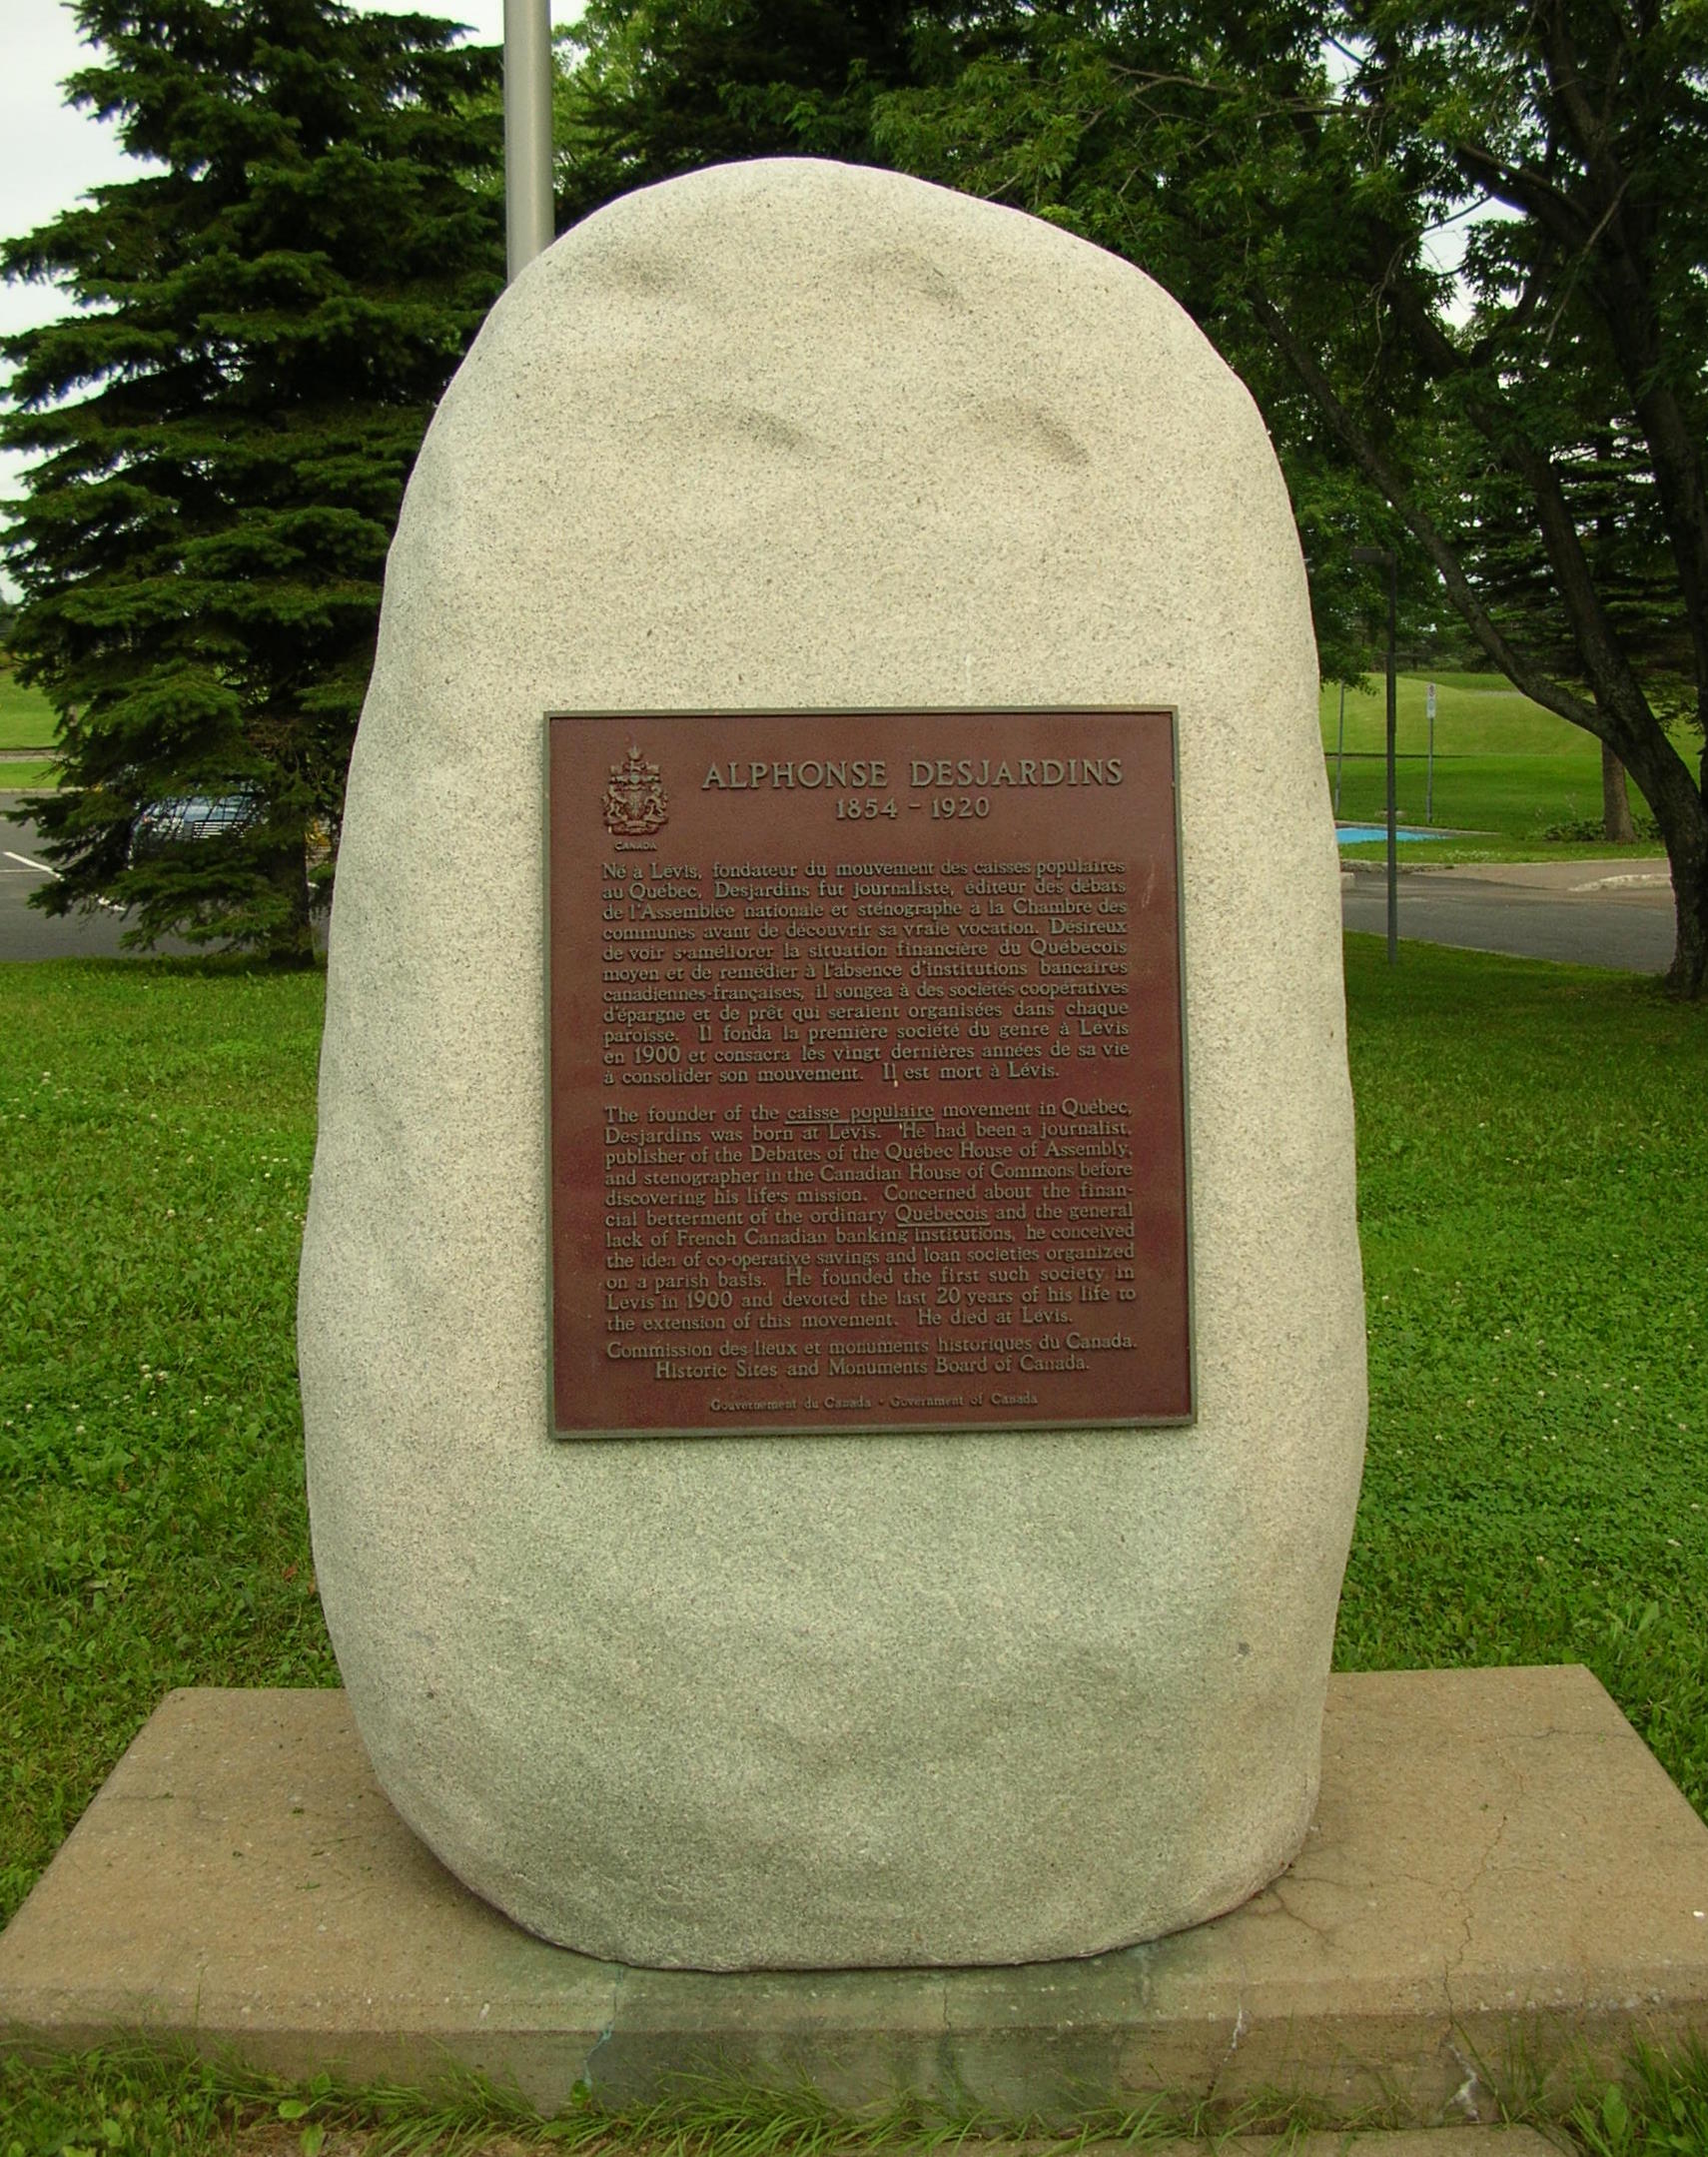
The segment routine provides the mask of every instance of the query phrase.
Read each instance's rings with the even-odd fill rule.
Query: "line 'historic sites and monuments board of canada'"
[[[563,1437],[1156,1424],[1192,1419],[1193,1377],[1174,718],[1167,710],[555,716],[548,720],[553,1423]]]

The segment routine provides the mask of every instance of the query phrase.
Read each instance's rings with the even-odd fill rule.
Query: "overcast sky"
[[[0,69],[0,231],[15,236],[43,224],[95,185],[136,176],[143,168],[120,152],[113,128],[66,106],[60,85],[68,75],[87,62],[88,50],[79,44],[71,8],[57,0],[0,0],[4,21],[4,65]],[[475,41],[498,42],[502,36],[502,0],[356,0],[363,12],[435,12],[468,25]],[[65,303],[51,288],[0,284],[0,335],[28,327],[63,311]],[[17,459],[0,458],[0,495],[18,494]],[[556,0],[554,21],[572,20],[579,8]]]

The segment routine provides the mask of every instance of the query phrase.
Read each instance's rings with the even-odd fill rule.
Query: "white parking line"
[[[56,880],[63,880],[63,874],[51,865],[8,849],[0,849],[0,856],[52,877]],[[126,910],[122,905],[104,896],[99,896],[95,902],[101,909],[122,915]]]

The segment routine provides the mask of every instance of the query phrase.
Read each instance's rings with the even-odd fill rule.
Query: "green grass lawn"
[[[1463,835],[1441,843],[1405,845],[1401,856],[1408,862],[1532,857],[1541,853],[1607,854],[1613,850],[1600,838],[1573,845],[1547,839],[1548,831],[1601,818],[1600,745],[1587,734],[1532,702],[1497,675],[1435,673],[1437,692],[1432,822]],[[1385,684],[1378,674],[1345,695],[1345,748],[1338,813],[1343,821],[1381,821],[1385,814]],[[1396,683],[1397,801],[1401,822],[1422,825],[1428,803],[1426,684],[1424,675],[1401,675]],[[1335,784],[1340,688],[1323,685],[1319,710],[1330,788]],[[1641,823],[1647,807],[1633,783],[1632,813]],[[1630,851],[1656,854],[1660,844],[1651,834]]]
[[[20,684],[9,666],[0,666],[0,749],[51,748],[55,738],[55,718],[51,707],[39,690]]]
[[[1341,1668],[1582,1660],[1594,1668],[1699,1810],[1708,1813],[1708,1460],[1703,1393],[1708,1009],[1680,1009],[1632,978],[1411,945],[1390,972],[1377,939],[1351,937],[1347,965],[1372,1392],[1369,1454],[1335,1656]],[[312,1147],[322,981],[179,962],[80,962],[7,967],[0,1002],[0,1918],[10,1914],[159,1697],[173,1684],[336,1682],[309,1563],[292,1333],[296,1260]],[[131,2130],[102,2126],[121,2100],[183,2126],[135,2148],[217,2148],[233,2113],[204,2075],[150,2096],[120,2071],[53,2069],[12,2083],[13,2110],[37,2129],[129,2151]],[[1668,2145],[1661,2097],[1652,2149],[1708,2150],[1708,2068],[1682,2086],[1696,2126]],[[1643,2112],[1608,2157],[1650,2146]]]

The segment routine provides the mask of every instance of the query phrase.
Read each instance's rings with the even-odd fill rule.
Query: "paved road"
[[[1671,888],[1664,860],[1629,860],[1478,864],[1447,868],[1401,868],[1397,882],[1400,938],[1641,973],[1664,973],[1673,957],[1673,912]],[[1360,864],[1342,874],[1342,921],[1347,929],[1386,935],[1385,873],[1380,864]]]

